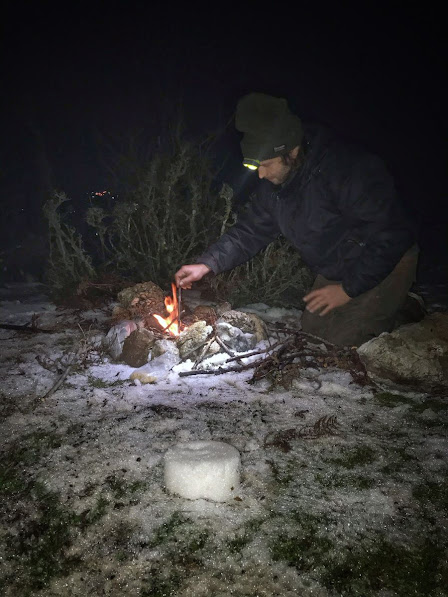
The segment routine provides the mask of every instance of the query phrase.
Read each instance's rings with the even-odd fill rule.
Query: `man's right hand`
[[[190,289],[192,283],[200,280],[204,276],[212,270],[206,264],[192,264],[183,266],[175,273],[175,280],[177,287],[185,289]]]

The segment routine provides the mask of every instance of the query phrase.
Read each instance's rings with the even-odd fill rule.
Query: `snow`
[[[164,458],[164,484],[168,491],[189,499],[207,499],[219,502],[224,502],[234,498],[238,493],[240,482],[240,456],[238,451],[232,446],[223,442],[209,441],[180,442],[167,451]]]
[[[14,484],[1,491],[0,586],[6,596],[156,595],[242,597],[259,596],[417,595],[420,585],[401,587],[400,575],[374,572],[374,554],[386,544],[406,571],[416,567],[423,541],[435,543],[432,561],[437,561],[439,580],[446,571],[448,513],[445,506],[448,451],[446,399],[403,389],[390,404],[379,399],[383,388],[356,385],[349,372],[330,368],[304,369],[288,390],[272,385],[270,380],[248,383],[254,371],[180,377],[177,373],[191,369],[192,361],[179,364],[154,385],[129,381],[134,368],[110,360],[101,349],[101,341],[110,329],[108,309],[83,312],[57,308],[46,298],[41,285],[16,285],[0,290],[0,322],[26,325],[34,315],[38,326],[56,333],[27,333],[1,329],[0,447],[4,475],[14,475]],[[241,457],[241,484],[236,498],[225,502],[185,499],[167,490],[164,474],[164,456],[181,442],[223,442],[234,447]],[[263,306],[257,311],[268,321],[299,322],[300,313]],[[325,416],[336,422],[324,435],[315,438],[300,434]],[[61,388],[43,400],[81,344],[83,349]],[[63,527],[68,534],[61,543],[47,538],[44,521],[54,537]],[[211,357],[209,367],[225,366],[226,354]],[[51,524],[49,511],[55,518],[65,511],[64,525]],[[369,553],[369,564],[354,565]],[[444,595],[441,580],[433,595]],[[375,586],[370,583],[375,574],[379,579]]]

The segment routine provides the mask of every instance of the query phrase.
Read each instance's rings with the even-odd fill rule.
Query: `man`
[[[215,274],[231,269],[248,260],[281,234],[296,247],[304,261],[317,275],[313,288],[304,298],[306,309],[302,318],[302,329],[336,344],[358,346],[373,337],[393,328],[396,315],[402,305],[415,278],[418,250],[413,237],[412,229],[398,202],[392,179],[381,160],[375,156],[338,141],[326,128],[318,126],[302,126],[301,120],[290,111],[286,100],[259,93],[250,93],[238,102],[235,119],[236,128],[244,133],[241,143],[245,166],[257,170],[260,179],[255,199],[237,223],[192,264],[183,266],[175,275],[176,284],[185,289],[211,271]]]

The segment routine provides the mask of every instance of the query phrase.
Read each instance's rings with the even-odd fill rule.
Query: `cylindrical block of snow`
[[[219,502],[223,502],[237,495],[237,491],[239,487],[240,453],[232,446],[223,442],[209,441],[193,441],[178,444],[165,453],[165,485],[168,491],[178,494],[182,497],[190,499],[204,498]]]

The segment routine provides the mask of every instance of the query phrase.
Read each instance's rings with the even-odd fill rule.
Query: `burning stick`
[[[181,322],[182,306],[181,295],[182,297],[181,288],[179,285],[178,292],[178,303],[177,307],[178,311],[178,329],[181,330]]]

